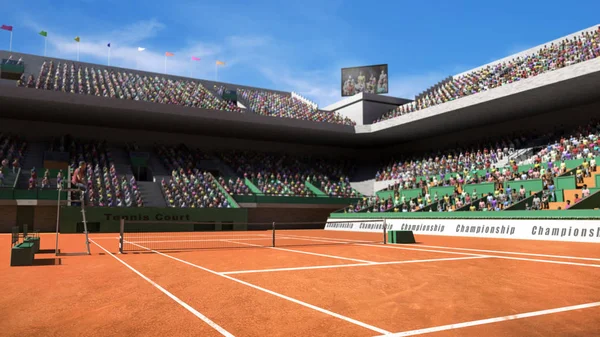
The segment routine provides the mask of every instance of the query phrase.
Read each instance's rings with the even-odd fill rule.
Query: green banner
[[[247,223],[247,209],[193,208],[164,208],[138,207],[130,208],[91,207],[86,209],[86,218],[90,231],[109,232],[119,232],[120,219],[135,221],[164,222],[166,226],[174,222],[186,222]],[[61,207],[60,222],[60,227],[61,233],[73,233],[77,232],[77,224],[82,222],[81,208],[72,206],[73,207]]]

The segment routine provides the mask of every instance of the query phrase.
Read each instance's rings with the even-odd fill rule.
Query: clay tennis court
[[[281,246],[261,249],[247,244],[244,248],[159,251],[143,251],[119,254],[118,234],[91,234],[91,256],[54,256],[54,235],[41,233],[41,248],[51,250],[46,254],[37,254],[34,267],[10,267],[10,235],[0,236],[2,248],[0,278],[3,294],[0,303],[0,328],[3,336],[172,336],[412,336],[600,336],[600,250],[597,244],[426,236],[416,236],[417,244],[401,245],[352,242],[356,240],[371,240],[374,234],[312,230],[289,231],[280,234]],[[83,234],[62,234],[59,247],[63,253],[83,251]]]

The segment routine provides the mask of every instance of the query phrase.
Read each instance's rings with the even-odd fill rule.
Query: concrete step
[[[138,181],[137,183],[139,191],[142,197],[145,207],[166,207],[166,203],[163,195],[161,189],[159,182],[150,182]]]

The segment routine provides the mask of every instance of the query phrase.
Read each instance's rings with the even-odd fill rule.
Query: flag
[[[80,42],[80,37],[78,36],[76,37],[75,38],[74,40],[77,42]]]
[[[218,61],[217,59],[216,64],[217,65],[225,65],[225,62],[221,61]]]
[[[139,47],[138,46],[138,51],[140,51],[140,52],[145,50],[145,48]]]
[[[108,43],[107,46],[109,49],[111,47],[111,43]]]
[[[13,30],[13,26],[3,25],[0,28],[0,29],[10,31],[12,32]]]
[[[192,55],[191,60],[196,61],[200,61],[201,59],[197,57],[193,56]]]
[[[39,35],[46,37],[47,37],[48,33],[47,32],[42,30],[43,31],[40,31]]]
[[[165,55],[165,56],[170,57],[170,56],[174,56],[174,54],[170,52],[166,52]]]

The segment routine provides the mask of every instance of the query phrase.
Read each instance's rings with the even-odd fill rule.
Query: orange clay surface
[[[386,332],[433,337],[463,336],[467,337],[526,336],[600,336],[600,306],[490,323],[446,328],[433,332],[414,332],[416,330],[590,303],[600,303],[600,245],[538,241],[416,236],[418,244],[409,245],[355,244],[336,244],[322,241],[365,240],[376,241],[380,237],[374,234],[308,230],[279,232],[277,248],[250,248],[152,252],[117,254],[118,242],[115,234],[91,234],[92,256],[54,256],[53,252],[36,255],[35,265],[30,267],[10,267],[10,235],[0,235],[0,285],[0,336],[222,336],[228,333],[233,336],[379,336]],[[84,251],[83,234],[60,235],[60,248],[63,253]],[[53,249],[55,235],[41,234],[42,249]],[[169,293],[170,297],[115,258],[120,259]],[[219,325],[220,332],[206,321]]]

